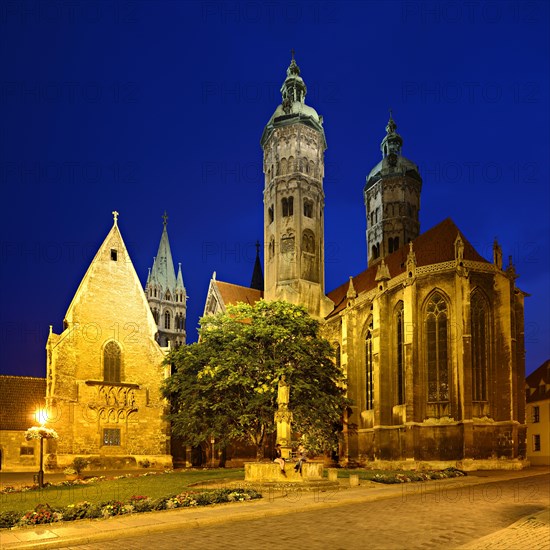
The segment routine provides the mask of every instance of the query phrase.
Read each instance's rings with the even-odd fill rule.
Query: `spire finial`
[[[119,214],[117,211],[113,211],[112,213],[114,218],[114,225],[117,225],[117,222]]]
[[[291,50],[292,61],[293,60],[295,59],[295,51],[293,47]]]
[[[166,227],[168,218],[168,216],[166,212],[166,209],[162,217],[163,219],[163,223],[164,227]]]
[[[256,247],[256,255],[259,256],[260,246],[260,244],[259,240],[257,240],[255,245]]]

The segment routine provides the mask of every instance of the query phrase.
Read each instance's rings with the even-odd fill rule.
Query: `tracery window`
[[[448,355],[448,319],[447,304],[441,295],[437,292],[432,295],[427,305],[425,318],[426,330],[426,349],[428,384],[428,402],[444,402],[449,400],[449,378]]]
[[[171,316],[169,311],[166,311],[164,315],[164,328],[166,329],[170,329],[171,323]]]
[[[121,381],[121,350],[119,345],[115,341],[110,341],[105,346],[103,352],[103,373],[104,381],[117,383]]]
[[[374,379],[373,372],[374,368],[373,361],[372,326],[372,320],[368,320],[369,328],[366,335],[365,342],[366,375],[366,399],[365,410],[372,410],[374,401]]]
[[[489,341],[490,343],[488,320],[488,309],[486,301],[479,292],[473,292],[470,303],[471,321],[471,352],[472,374],[472,397],[473,401],[487,401],[487,387],[489,356]]]
[[[404,308],[403,303],[401,300],[397,305],[395,317],[396,337],[396,348],[397,370],[397,396],[397,404],[401,404],[405,403],[405,377],[404,354]]]

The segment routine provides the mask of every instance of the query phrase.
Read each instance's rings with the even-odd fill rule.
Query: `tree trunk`
[[[261,443],[257,444],[256,449],[256,460],[259,461],[263,460],[264,456],[264,451],[263,440]]]

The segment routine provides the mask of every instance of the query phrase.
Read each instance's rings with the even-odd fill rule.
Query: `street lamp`
[[[38,482],[39,488],[43,488],[44,484],[43,456],[43,444],[44,438],[42,435],[40,438],[40,465],[38,475]],[[36,412],[36,419],[39,424],[43,429],[47,419],[47,411],[42,408],[38,408]]]

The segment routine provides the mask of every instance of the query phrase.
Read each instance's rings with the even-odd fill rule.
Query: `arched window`
[[[487,387],[489,356],[489,344],[490,340],[488,319],[489,319],[488,309],[486,301],[478,290],[471,295],[471,335],[472,339],[471,344],[472,382],[472,397],[473,401],[487,401]]]
[[[441,294],[436,292],[432,296],[427,305],[425,318],[426,330],[426,349],[427,365],[428,387],[428,402],[444,402],[449,401],[449,378],[448,355],[448,318],[447,305]]]
[[[286,197],[282,199],[282,213],[283,217],[288,217],[293,216],[293,198],[292,196],[290,197]]]
[[[302,167],[301,171],[307,173],[309,173],[309,164],[308,159],[304,157],[302,160]]]
[[[374,368],[373,361],[372,327],[372,318],[370,318],[368,322],[368,328],[365,340],[365,349],[366,371],[366,402],[365,406],[366,410],[372,410],[374,401],[374,379],[373,372]]]
[[[288,160],[288,173],[290,174],[294,172],[295,170],[295,166],[294,157],[290,156]]]
[[[397,400],[397,404],[405,404],[405,373],[404,350],[404,308],[403,301],[401,301],[397,304],[395,316],[396,340],[397,377],[396,396]]]
[[[315,252],[315,236],[311,230],[304,230],[302,237],[302,250],[307,253],[314,254]]]
[[[313,204],[312,200],[304,199],[303,204],[303,212],[305,217],[312,218],[313,216]]]
[[[281,170],[280,168],[281,175],[285,175],[286,174],[288,170],[287,166],[287,162],[286,158],[282,158],[280,162]]]
[[[171,323],[171,316],[169,311],[166,311],[164,315],[164,328],[166,329],[170,329]]]
[[[103,371],[104,381],[114,383],[119,383],[121,380],[121,350],[118,344],[114,341],[110,341],[105,346],[103,352]]]

